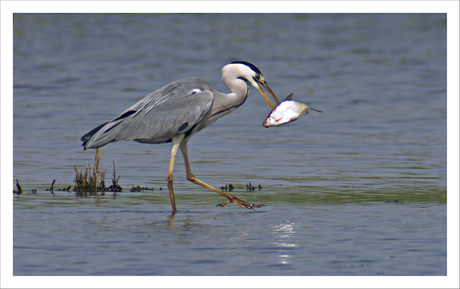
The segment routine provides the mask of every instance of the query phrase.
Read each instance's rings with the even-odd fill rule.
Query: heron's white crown
[[[248,62],[239,61],[237,62],[233,62],[226,65],[222,68],[222,80],[227,87],[229,86],[228,80],[244,79],[248,82],[255,87],[259,87],[255,80],[257,74],[262,75],[259,69],[255,65]]]

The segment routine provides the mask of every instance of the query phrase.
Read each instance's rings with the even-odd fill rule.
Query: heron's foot
[[[229,200],[224,203],[216,205],[222,207],[223,207],[230,203],[234,203],[238,205],[243,208],[250,209],[254,210],[254,207],[262,207],[265,205],[258,205],[246,202],[238,198],[231,195],[230,196],[232,197],[228,197]]]

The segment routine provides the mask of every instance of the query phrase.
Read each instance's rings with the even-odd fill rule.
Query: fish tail
[[[315,109],[310,106],[310,103],[307,103],[308,108],[314,111],[322,113],[322,111]]]

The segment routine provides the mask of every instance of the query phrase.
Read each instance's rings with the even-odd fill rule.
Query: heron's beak
[[[275,100],[276,104],[279,104],[279,101],[272,90],[268,85],[268,84],[265,79],[261,77],[261,78],[256,81],[261,84],[270,94],[273,98]],[[259,85],[256,86],[256,88],[259,92],[264,98],[272,109],[276,108],[275,107],[270,100],[267,95]]]
[[[264,87],[270,94],[273,98],[275,100],[276,104],[277,104],[281,103],[279,101],[272,90],[268,85],[268,84],[264,79],[264,82],[262,84]]]

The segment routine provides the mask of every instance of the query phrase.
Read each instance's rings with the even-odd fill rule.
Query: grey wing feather
[[[213,102],[213,95],[210,87],[204,80],[197,78],[189,78],[174,82],[148,95],[126,110],[118,117],[97,127],[88,133],[84,135],[81,139],[85,148],[96,148],[104,145],[110,142],[121,140],[135,140],[140,142],[157,143],[170,141],[172,136],[190,131],[193,127],[201,121],[210,110]]]

